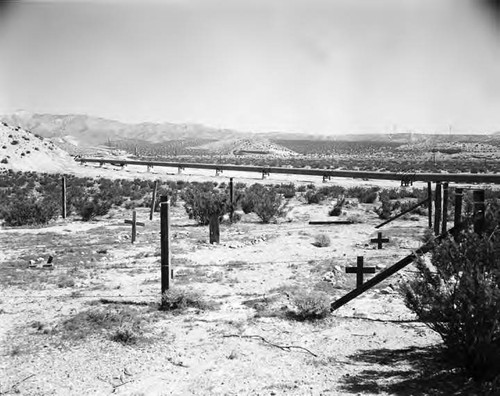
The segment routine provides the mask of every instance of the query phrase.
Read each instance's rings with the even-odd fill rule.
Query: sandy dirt
[[[355,265],[357,256],[364,256],[366,266],[376,266],[378,271],[396,262],[418,247],[428,219],[422,216],[415,220],[398,220],[381,229],[391,241],[378,251],[370,241],[378,233],[374,226],[381,222],[373,210],[374,204],[358,204],[354,199],[345,207],[343,217],[357,215],[363,222],[350,225],[313,226],[307,223],[312,219],[326,219],[332,201],[308,206],[299,196],[288,202],[286,215],[273,224],[261,224],[255,214],[246,215],[236,224],[222,223],[220,245],[208,245],[208,227],[198,226],[188,219],[181,202],[172,208],[172,220],[174,287],[198,291],[204,299],[214,304],[209,310],[192,308],[177,314],[157,311],[160,295],[159,219],[148,220],[148,208],[138,208],[138,220],[147,224],[139,228],[137,242],[130,244],[130,226],[123,221],[132,217],[129,210],[115,209],[99,221],[84,223],[75,218],[61,219],[49,227],[32,229],[1,229],[0,265],[9,268],[0,284],[0,393],[19,393],[27,395],[73,395],[108,394],[137,395],[290,395],[427,394],[426,378],[436,375],[433,366],[422,366],[420,357],[425,355],[428,347],[438,344],[440,339],[406,309],[399,291],[400,284],[415,273],[412,265],[324,319],[316,321],[298,321],[284,314],[292,306],[291,297],[298,290],[323,291],[332,302],[355,287],[355,275],[345,274],[345,267]],[[137,343],[124,345],[111,339],[114,329],[89,332],[82,338],[74,338],[64,327],[64,322],[87,310],[117,310],[131,308],[144,320]],[[79,166],[78,175],[128,178],[143,177],[158,179],[207,180],[214,172],[200,171],[171,174],[165,169],[146,172],[145,168],[117,170],[112,167]],[[293,181],[297,184],[321,181],[280,175],[263,181],[269,183]],[[224,181],[233,176],[246,183],[261,182],[255,174],[244,175],[223,174],[213,180]],[[328,235],[332,245],[320,248],[314,245],[315,237],[322,233]],[[342,185],[373,185],[377,182],[342,179]],[[55,266],[51,269],[39,269],[48,256],[53,254]],[[398,186],[391,182],[382,182],[384,186]]]

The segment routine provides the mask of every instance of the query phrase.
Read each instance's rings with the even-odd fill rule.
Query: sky
[[[2,2],[0,9],[0,114],[8,114],[22,109],[34,113],[85,114],[135,123],[146,122],[200,123],[209,126],[253,132],[281,131],[314,134],[374,133],[378,132],[479,133],[500,131],[500,16],[495,11],[496,0],[138,0],[21,1]]]

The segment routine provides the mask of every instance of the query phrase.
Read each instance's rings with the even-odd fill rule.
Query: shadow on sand
[[[386,393],[403,396],[418,395],[481,395],[485,394],[478,389],[473,382],[464,377],[461,372],[447,363],[441,348],[436,347],[418,348],[413,347],[404,349],[379,349],[362,351],[349,357],[354,362],[371,364],[374,369],[360,371],[356,374],[343,377],[341,387],[343,391],[358,394],[373,394]]]

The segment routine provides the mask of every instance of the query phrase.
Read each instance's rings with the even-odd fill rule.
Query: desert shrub
[[[375,211],[381,219],[385,220],[390,218],[393,207],[393,206],[389,200],[385,197],[383,197],[382,200],[382,205],[379,207],[375,209]]]
[[[230,207],[229,198],[226,192],[215,189],[212,183],[193,183],[184,189],[182,193],[182,197],[184,201],[184,207],[190,219],[194,219],[201,225],[208,225],[212,216],[217,216],[220,218],[226,213],[230,212]]]
[[[137,333],[132,326],[128,325],[122,325],[114,330],[109,338],[113,341],[126,345],[136,344],[139,337]]]
[[[323,292],[309,291],[298,291],[291,295],[292,310],[291,313],[295,319],[304,321],[307,320],[317,320],[327,317],[330,312],[330,300],[327,294]]]
[[[188,308],[196,308],[202,310],[212,309],[214,305],[204,300],[200,293],[192,290],[181,288],[173,288],[164,292],[161,297],[160,310],[169,311],[180,311],[184,310]]]
[[[16,203],[12,203],[0,211],[0,215],[3,219],[6,226],[40,225],[46,224],[51,220],[58,216],[59,212],[59,208],[57,203],[49,199],[38,199],[25,197],[21,197]]]
[[[493,233],[478,235],[470,230],[465,230],[456,239],[448,238],[435,248],[430,264],[420,259],[417,263],[418,275],[403,288],[406,304],[421,320],[442,337],[446,349],[451,359],[477,381],[500,381],[500,236]],[[498,210],[496,214],[490,215],[487,230],[495,229],[498,225]]]
[[[319,193],[326,197],[334,197],[345,194],[345,188],[341,186],[337,186],[333,185],[335,186],[324,186],[319,189]]]
[[[103,216],[107,214],[111,208],[112,204],[108,201],[99,196],[94,196],[93,198],[87,197],[85,199],[78,203],[77,212],[81,217],[83,221],[89,221],[96,218],[98,216]]]
[[[318,247],[326,247],[330,246],[331,242],[331,241],[328,235],[323,233],[319,233],[321,234],[316,235],[314,245]]]
[[[349,188],[346,192],[346,196],[352,198],[357,198],[360,203],[372,203],[376,201],[378,195],[379,187],[372,187],[368,188],[366,187],[356,186]]]
[[[8,159],[7,158],[3,158],[1,162],[3,164],[7,164],[8,163]]]
[[[246,189],[241,205],[244,212],[247,213],[254,212],[261,219],[263,223],[268,223],[275,217],[280,215],[281,211],[281,195],[276,192],[273,187],[267,187],[257,183]]]
[[[306,191],[306,186],[304,185],[299,185],[296,190],[296,191],[301,193]]]
[[[277,193],[281,194],[285,197],[283,198],[289,199],[294,197],[296,193],[295,185],[292,183],[288,184],[282,184],[277,186],[276,189]]]
[[[308,204],[318,204],[325,199],[325,195],[322,193],[318,191],[312,190],[307,190],[304,196]]]

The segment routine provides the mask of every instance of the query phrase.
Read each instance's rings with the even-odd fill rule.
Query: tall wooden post
[[[234,188],[233,179],[231,176],[229,183],[229,189],[230,207],[230,219],[231,223],[233,222],[234,206]]]
[[[66,179],[64,175],[62,178],[62,218],[65,219],[66,219],[67,215],[67,198],[66,183]]]
[[[162,296],[165,291],[169,290],[171,281],[171,273],[170,266],[171,262],[170,241],[170,203],[167,196],[161,196],[160,207],[160,213],[161,221],[160,219],[161,237],[161,290]]]
[[[441,191],[441,182],[436,182],[435,201],[435,206],[434,227],[434,231],[435,235],[439,235],[440,231],[440,225],[442,212]]]
[[[443,234],[447,232],[448,211],[449,190],[449,185],[446,181],[444,184],[443,182],[443,195],[442,216],[442,231],[441,231]]]
[[[150,212],[149,221],[153,220],[154,208],[155,210],[156,202],[156,197],[157,191],[158,181],[155,181],[154,183],[152,197]]]
[[[220,241],[220,235],[219,220],[219,216],[216,214],[211,216],[209,226],[209,240],[210,244],[217,243],[221,242]]]
[[[431,230],[432,228],[432,207],[433,203],[432,194],[432,183],[430,182],[426,183],[429,185],[427,186],[428,192],[428,226]]]
[[[455,204],[454,221],[454,225],[455,227],[462,222],[462,213],[463,193],[463,189],[461,188],[456,188],[455,191]]]
[[[484,231],[485,223],[485,190],[473,190],[473,204],[474,226],[474,233],[480,234]]]

